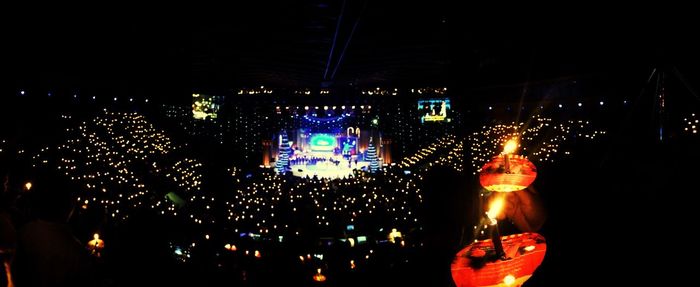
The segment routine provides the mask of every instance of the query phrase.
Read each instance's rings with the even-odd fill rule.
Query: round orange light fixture
[[[480,184],[486,189],[490,191],[501,192],[511,192],[524,189],[534,182],[537,174],[536,168],[532,162],[522,156],[514,155],[498,155],[482,167],[479,176]],[[506,168],[506,161],[505,156],[508,156],[508,168]]]

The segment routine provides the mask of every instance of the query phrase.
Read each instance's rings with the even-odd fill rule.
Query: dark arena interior
[[[45,13],[18,8],[2,19],[2,79],[0,86],[0,234],[0,286],[580,286],[694,283],[694,233],[699,154],[700,150],[700,64],[691,15],[663,9],[635,10],[594,7],[527,11],[505,12],[448,1],[250,1],[219,8],[180,7],[53,10]]]

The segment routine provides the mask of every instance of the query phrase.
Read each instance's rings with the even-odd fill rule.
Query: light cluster
[[[395,151],[402,155],[406,155],[415,147],[411,146],[418,141],[419,132],[415,128],[413,123],[417,121],[418,117],[416,108],[398,105],[395,110],[387,111],[382,115],[387,119],[386,123],[388,123],[384,131],[391,129],[393,132],[392,134],[395,145]]]
[[[692,113],[690,116],[683,119],[683,132],[689,134],[697,134],[698,128],[699,126],[700,128],[700,120],[697,118],[695,113]]]
[[[485,125],[479,130],[472,133],[469,137],[471,149],[471,157],[474,173],[478,172],[482,166],[494,156],[500,153],[503,148],[503,143],[512,138],[517,138],[520,142],[520,149],[518,153],[538,162],[553,162],[558,154],[570,155],[571,151],[565,147],[566,143],[577,139],[586,140],[594,140],[607,132],[593,129],[589,121],[579,120],[568,120],[562,123],[553,123],[551,118],[547,118],[535,115],[526,123],[518,123]]]
[[[293,93],[293,94],[298,95],[311,95],[311,90],[307,88],[308,89],[295,90]]]
[[[212,138],[220,144],[224,144],[224,130],[230,122],[224,121],[220,119],[212,117],[208,117],[207,120],[196,119],[193,115],[192,110],[187,107],[172,105],[162,105],[162,112],[166,119],[170,120],[177,126],[190,136],[195,137]]]
[[[67,129],[68,137],[64,143],[58,146],[55,157],[57,170],[67,177],[80,188],[76,192],[76,199],[83,210],[95,205],[106,210],[113,218],[127,219],[132,208],[148,207],[159,210],[161,214],[168,214],[176,216],[180,207],[185,204],[202,205],[210,204],[213,199],[200,193],[202,181],[201,163],[191,159],[180,159],[174,151],[179,150],[163,132],[153,127],[143,116],[136,113],[116,113],[106,112],[92,120],[83,122],[76,127]],[[205,219],[213,223],[213,218],[198,208],[190,208],[190,218],[200,223]],[[34,158],[34,165],[49,165],[49,147],[42,149]]]
[[[303,127],[308,129],[341,130],[346,128],[351,124],[347,121],[351,119],[353,123],[363,123],[368,122],[368,117],[373,111],[373,105],[336,105],[310,106],[274,106],[271,112],[273,115],[272,119],[265,118],[266,122],[272,125],[277,124],[275,122],[279,122],[278,128],[283,129],[296,129]]]
[[[394,96],[398,95],[399,91],[397,88],[392,89],[386,88],[382,88],[378,87],[375,89],[363,90],[361,93],[364,95],[390,95]]]
[[[276,114],[290,114],[293,116],[299,116],[300,114],[311,115],[321,113],[326,113],[327,115],[342,114],[357,112],[368,112],[372,109],[372,105],[335,105],[331,106],[325,105],[327,106],[275,106],[274,109]]]
[[[228,208],[228,219],[243,231],[280,234],[292,229],[301,228],[310,221],[322,230],[342,230],[349,224],[367,225],[396,226],[414,226],[418,220],[413,208],[422,201],[422,197],[413,177],[398,173],[387,173],[380,177],[374,177],[361,172],[350,178],[330,180],[286,178],[266,171],[259,180],[237,179],[240,184],[235,192],[234,200],[225,203]]]
[[[253,162],[258,163],[259,157],[255,157],[260,150],[260,146],[263,135],[271,121],[271,113],[268,108],[256,107],[247,107],[239,105],[229,107],[230,114],[227,118],[226,127],[227,134],[231,136],[227,142],[234,145],[246,162]]]
[[[387,165],[374,175],[358,170],[351,176],[335,180],[300,178],[276,175],[272,170],[251,171],[230,166],[226,171],[230,182],[215,183],[209,175],[211,166],[203,164],[187,152],[186,147],[176,145],[163,131],[155,127],[140,114],[105,112],[96,117],[81,123],[67,115],[61,118],[74,127],[67,130],[65,142],[56,147],[42,149],[32,162],[37,165],[55,166],[59,172],[76,184],[75,197],[82,209],[101,210],[115,219],[126,219],[137,209],[151,210],[162,216],[175,217],[195,226],[198,234],[170,246],[177,261],[188,262],[191,256],[197,256],[197,247],[208,241],[220,243],[228,253],[250,256],[252,260],[264,260],[271,252],[266,247],[287,240],[316,240],[353,247],[355,251],[346,258],[347,269],[363,268],[371,261],[384,256],[381,244],[390,244],[398,247],[417,246],[411,234],[420,233],[420,208],[424,196],[419,186],[423,172],[441,164],[462,171],[463,141],[454,135],[443,136],[399,165]],[[260,149],[261,126],[273,122],[267,118],[272,115],[274,106],[248,108],[235,106],[230,109],[231,117],[205,122],[229,124],[234,143],[240,143],[238,149]],[[193,120],[189,109],[165,106],[166,119],[182,119],[181,124],[194,130],[198,122]],[[339,109],[362,116],[378,108],[366,105],[308,107],[321,112]],[[311,268],[324,262],[324,248],[311,248],[302,253],[302,264]],[[407,107],[394,121],[392,113],[387,114],[387,125],[400,124],[402,115],[416,119]],[[405,133],[421,133],[405,123]],[[309,120],[300,114],[293,119],[308,124]],[[280,106],[281,114],[288,116],[286,106]],[[336,255],[326,252],[325,259]],[[318,260],[310,260],[310,253]],[[307,109],[302,106],[291,109]]]
[[[171,177],[173,181],[177,183],[177,186],[183,190],[190,191],[200,191],[202,183],[202,175],[199,170],[202,166],[202,164],[193,159],[185,159],[176,162],[173,167],[175,173],[171,174],[170,173],[166,174],[167,177]]]
[[[240,95],[248,95],[267,94],[272,94],[273,90],[268,88],[267,90],[264,86],[260,86],[259,88],[252,88],[242,89],[238,90],[237,94]]]
[[[404,168],[418,167],[424,171],[435,166],[446,166],[451,167],[460,172],[463,170],[463,141],[458,139],[455,135],[449,134],[420,149],[416,153],[411,156],[404,158],[398,166]]]
[[[186,246],[180,246],[170,242],[169,247],[172,252],[174,258],[178,261],[184,263],[188,262],[191,257],[192,249],[197,246],[194,242],[190,245]]]
[[[438,87],[426,87],[424,88],[416,88],[410,89],[410,93],[413,94],[417,94],[421,95],[426,94],[431,95],[429,94],[438,95],[443,95],[447,93],[447,88],[445,87],[440,88]]]
[[[416,95],[443,95],[447,93],[447,87],[434,87],[412,88],[407,90],[395,88],[378,87],[371,89],[366,89],[361,91],[362,95],[376,96],[378,95],[383,96],[387,96],[389,95],[394,96],[398,95],[402,93],[406,93]]]

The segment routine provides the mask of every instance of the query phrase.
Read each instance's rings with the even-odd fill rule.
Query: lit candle
[[[504,159],[504,165],[505,173],[510,173],[509,154],[514,153],[517,148],[518,143],[516,139],[512,139],[508,141],[507,141],[504,146],[503,153],[502,152]]]
[[[318,267],[317,272],[313,277],[313,280],[319,282],[323,282],[327,279],[326,278],[321,272],[321,268],[319,268]]]
[[[491,232],[492,239],[496,253],[497,258],[502,259],[506,259],[499,233],[497,221],[497,217],[503,209],[504,203],[504,198],[498,194],[496,195],[497,197],[490,205],[489,210],[486,214],[490,220]]]
[[[93,236],[93,240],[89,241],[88,244],[88,248],[91,250],[92,254],[96,254],[99,258],[100,254],[99,252],[103,249],[104,245],[104,241],[100,239],[99,238],[99,234],[95,233]]]

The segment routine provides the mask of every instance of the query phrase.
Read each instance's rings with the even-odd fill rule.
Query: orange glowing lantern
[[[530,278],[543,260],[546,252],[546,243],[544,237],[535,233],[524,233],[507,236],[500,236],[497,219],[505,207],[504,194],[496,194],[495,200],[490,203],[489,210],[485,213],[489,224],[484,227],[490,231],[491,239],[476,241],[457,253],[451,267],[452,277],[457,287],[498,286],[506,287],[513,286],[520,286]],[[512,155],[518,147],[518,142],[514,139],[507,142],[502,153],[496,156],[482,167],[479,177],[480,183],[485,189],[495,192],[512,192],[524,189],[534,182],[537,173],[534,164],[522,156]]]
[[[489,162],[484,165],[481,169],[479,177],[480,183],[484,188],[490,191],[501,192],[511,192],[527,188],[535,180],[537,173],[536,168],[532,162],[522,156],[516,155],[511,155],[517,148],[517,141],[513,139],[508,141],[504,146],[504,150],[501,154],[496,156]]]
[[[313,277],[313,280],[317,282],[323,282],[327,279],[326,278],[321,272],[321,268],[319,268],[318,267],[317,272]]]
[[[535,233],[524,233],[500,237],[508,260],[502,260],[493,253],[492,243],[490,239],[475,242],[458,252],[451,266],[452,277],[457,287],[498,286],[520,286],[530,278],[543,260],[547,249],[544,237]]]

